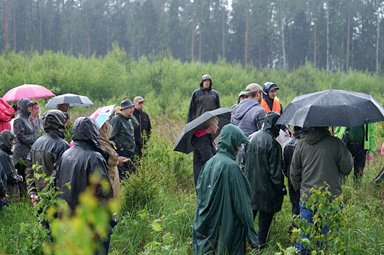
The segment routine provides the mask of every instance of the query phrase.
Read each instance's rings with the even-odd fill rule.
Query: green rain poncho
[[[211,158],[203,167],[200,172],[196,188],[197,196],[197,207],[193,227],[193,246],[194,254],[205,254],[214,250],[214,254],[244,254],[246,249],[246,236],[254,248],[258,246],[258,237],[254,227],[254,223],[250,198],[250,184],[238,165],[235,161],[236,157],[236,152],[241,144],[249,142],[242,131],[232,124],[225,125],[221,132],[216,155]]]

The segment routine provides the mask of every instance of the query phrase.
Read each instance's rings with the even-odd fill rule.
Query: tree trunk
[[[109,53],[110,47],[109,49],[110,45],[110,18],[109,5],[109,1],[107,1],[107,17],[108,21],[107,28],[107,53]]]
[[[225,57],[225,8],[224,1],[222,0],[221,9],[222,7],[222,58],[224,61]]]
[[[377,13],[377,21],[376,34],[377,32],[376,39],[376,73],[379,73],[379,49],[380,31],[380,15],[381,14]],[[376,0],[376,10],[379,10],[380,5],[380,1],[378,0]]]
[[[15,53],[17,50],[16,35],[16,2],[14,2],[13,7],[13,15],[14,15],[13,19],[13,23],[14,27],[13,26],[14,34],[14,49]]]
[[[326,62],[326,70],[329,71],[329,47],[330,49],[329,40],[329,1],[327,0],[326,3],[326,9],[327,7],[326,14],[326,37],[327,45]]]
[[[40,54],[42,54],[42,5],[41,0],[38,1],[39,6],[39,10],[40,22]]]
[[[28,53],[28,26],[27,17],[28,7],[26,6],[24,7],[25,11],[25,18],[24,16],[25,22],[25,40],[26,38],[25,47],[25,51],[27,55]]]
[[[314,68],[316,68],[316,0],[314,0],[314,19],[313,17],[314,25]]]
[[[283,64],[283,68],[285,71],[286,67],[286,59],[285,44],[284,27],[284,19],[282,16],[281,21],[281,36],[282,44]]]
[[[249,5],[248,0],[247,0],[246,5],[246,21],[245,38],[245,69],[247,66],[248,44],[248,15]]]
[[[9,45],[9,4],[8,0],[3,0],[3,12],[4,30],[4,35],[5,49],[8,49]]]
[[[348,22],[347,35],[346,56],[346,74],[348,74],[349,68],[349,52],[350,36],[350,0],[348,2]]]
[[[192,38],[191,59],[192,63],[194,60],[194,47],[195,31],[195,24],[194,7],[194,0],[192,3]]]

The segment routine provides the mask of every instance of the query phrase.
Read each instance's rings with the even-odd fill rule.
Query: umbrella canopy
[[[112,113],[114,110],[114,106],[116,105],[110,105],[108,106],[104,106],[97,109],[90,117],[91,118],[95,119],[100,128],[103,124],[108,118]]]
[[[301,127],[339,126],[352,127],[375,122],[384,121],[384,107],[372,96],[367,94],[341,90],[326,90],[295,97],[288,106],[281,116],[277,123],[278,124],[288,124]]]
[[[193,147],[191,143],[191,139],[194,133],[194,130],[198,129],[202,129],[202,124],[209,119],[215,116],[219,118],[219,124],[218,122],[219,129],[213,137],[214,139],[220,132],[221,128],[225,125],[230,123],[231,116],[230,109],[226,108],[219,108],[212,111],[208,111],[204,113],[200,116],[185,125],[184,129],[177,139],[174,147],[174,151],[182,152],[187,154],[193,151]]]
[[[7,102],[14,102],[18,101],[23,98],[33,99],[38,98],[48,97],[55,96],[55,94],[54,94],[46,88],[40,85],[29,84],[25,84],[14,88],[10,90],[3,96],[3,100]]]
[[[54,108],[59,104],[69,104],[69,106],[89,106],[93,105],[93,103],[88,97],[74,94],[65,94],[51,98],[45,107],[46,108]]]

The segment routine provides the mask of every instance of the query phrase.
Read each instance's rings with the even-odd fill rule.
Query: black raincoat
[[[192,94],[190,103],[188,111],[187,123],[188,123],[198,117],[202,114],[207,111],[214,110],[221,107],[220,106],[219,93],[212,88],[212,78],[208,75],[204,75],[201,79],[200,84],[200,88],[195,90]],[[211,81],[210,86],[207,90],[203,88],[203,81],[208,79]]]
[[[66,116],[61,110],[48,110],[44,115],[42,119],[42,123],[45,133],[43,136],[36,140],[32,147],[27,159],[27,172],[26,177],[28,181],[28,188],[29,194],[36,194],[40,191],[47,185],[43,178],[35,179],[34,172],[38,169],[32,169],[32,165],[37,163],[43,167],[38,170],[38,174],[45,173],[47,177],[52,175],[54,172],[56,162],[60,159],[62,155],[69,147],[68,143],[63,139],[65,136],[65,126]]]
[[[11,156],[12,154],[12,144],[15,136],[10,130],[5,130],[0,133],[0,163],[2,166],[7,177],[7,181],[8,187],[7,185],[8,194],[16,197],[17,199],[19,196],[19,190],[18,186],[22,181],[21,177],[17,174],[14,163]]]
[[[58,188],[62,189],[63,193],[58,196],[67,201],[70,207],[74,210],[79,200],[78,196],[89,184],[89,175],[98,171],[99,171],[102,177],[109,181],[108,172],[108,166],[106,161],[102,155],[97,151],[101,151],[100,147],[99,128],[95,120],[89,118],[81,117],[75,120],[72,137],[76,145],[65,151],[61,158],[57,163],[56,184]],[[106,194],[102,192],[101,187],[99,187],[97,194],[98,197],[104,198],[108,197],[111,193]],[[72,189],[67,189],[65,183],[70,183]]]
[[[26,109],[34,103],[29,99],[23,98],[18,102],[19,116],[15,119],[14,124],[14,131],[16,138],[14,149],[14,159],[15,163],[20,159],[26,160],[27,157],[33,143],[37,140],[37,136],[33,125],[29,119],[31,113]]]
[[[193,239],[193,249],[195,255],[205,254],[214,250],[214,254],[245,254],[246,248],[246,238],[254,248],[258,246],[258,237],[254,227],[250,197],[250,186],[247,179],[236,162],[236,152],[242,143],[248,143],[248,140],[240,129],[231,124],[224,126],[221,132],[216,155],[211,158],[202,168],[198,180],[196,188],[196,194],[197,206],[195,216],[192,235]]]
[[[279,134],[280,125],[275,125],[280,116],[277,112],[273,111],[266,115],[263,129],[258,131],[251,136],[250,143],[245,147],[244,166],[244,171],[251,185],[251,196],[252,210],[270,213],[274,213],[280,211],[283,202],[284,178],[282,170],[282,151],[281,146],[276,140],[276,138]]]

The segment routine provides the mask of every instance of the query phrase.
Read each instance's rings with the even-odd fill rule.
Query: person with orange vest
[[[283,108],[280,102],[276,96],[277,92],[280,88],[275,84],[271,82],[265,82],[263,90],[265,93],[262,100],[261,105],[267,112],[274,111],[278,112],[281,115],[283,112]],[[289,127],[288,125],[282,125],[281,128],[284,132],[286,136],[290,136],[290,132]]]

